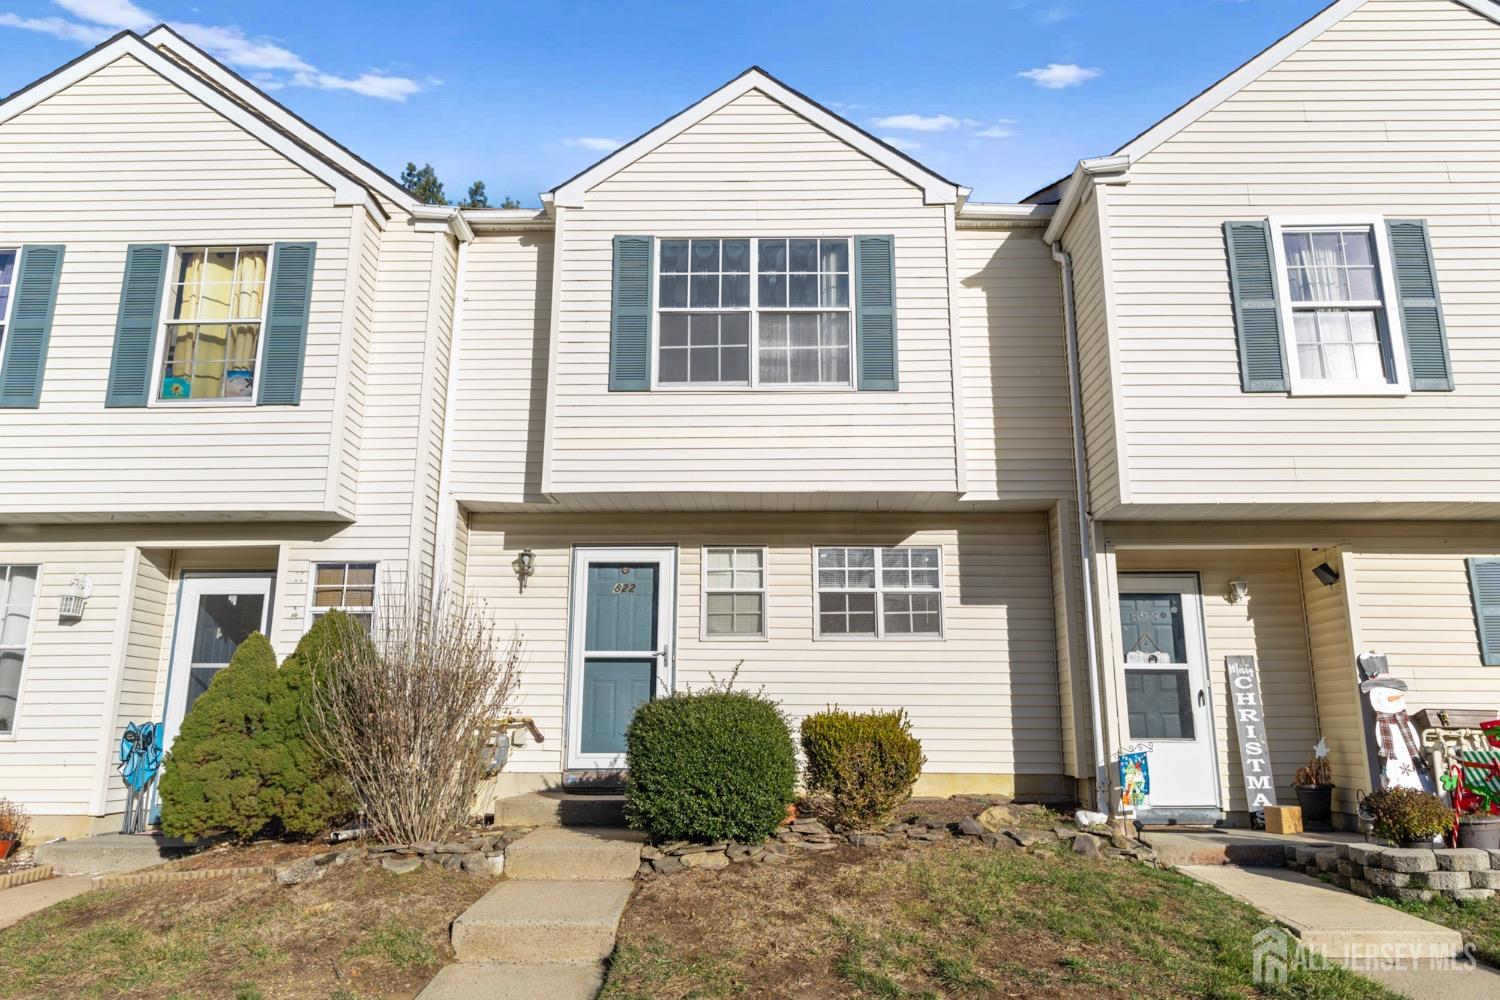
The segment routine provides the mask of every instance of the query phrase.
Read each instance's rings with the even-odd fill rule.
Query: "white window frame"
[[[151,381],[147,397],[147,407],[164,407],[174,409],[189,409],[201,407],[253,407],[257,405],[260,382],[264,366],[265,336],[276,244],[262,240],[199,242],[175,244],[170,247],[168,264],[164,276],[151,373]],[[251,395],[247,397],[195,398],[176,400],[161,398],[161,389],[166,353],[166,335],[169,328],[177,322],[170,315],[174,308],[170,293],[180,266],[181,251],[186,250],[232,247],[239,249],[266,247],[267,254],[265,290],[261,301],[262,307],[256,351],[254,378]]]
[[[700,556],[700,640],[706,642],[768,642],[769,624],[769,547],[765,545],[728,543],[702,545]],[[761,632],[757,635],[711,634],[708,627],[708,603],[710,594],[724,594],[736,594],[758,593],[761,598]],[[711,550],[748,551],[758,551],[761,555],[761,587],[757,590],[743,588],[721,589],[709,587],[708,555]]]
[[[10,246],[0,245],[0,252],[13,252],[15,256],[15,263],[12,270],[12,279],[10,289],[5,308],[0,316],[0,353],[3,353],[5,340],[9,335],[11,327],[11,322],[17,296],[16,292],[21,275],[21,258],[24,248],[20,246]]]
[[[28,674],[31,664],[30,652],[33,645],[39,611],[45,565],[39,562],[14,561],[16,562],[0,562],[0,569],[8,571],[14,567],[35,568],[36,575],[29,620],[24,644],[21,648],[23,657],[21,670],[17,680],[15,717],[11,721],[10,731],[0,732],[0,742],[15,740],[20,730],[20,713]],[[8,650],[15,646],[7,646]]]
[[[378,560],[350,558],[330,558],[309,561],[304,621],[304,632],[310,630],[317,618],[330,611],[343,611],[349,614],[363,614],[367,612],[371,615],[371,628],[373,632],[380,604],[381,564]],[[368,609],[350,607],[343,605],[319,608],[315,604],[317,589],[317,570],[324,566],[345,566],[345,581],[342,587],[347,590],[347,567],[370,565],[374,568],[372,604]]]
[[[888,545],[848,542],[819,544],[812,547],[812,566],[814,635],[817,640],[838,641],[940,641],[945,639],[947,623],[945,549],[941,544],[906,544]],[[821,595],[825,593],[871,593],[875,595],[876,630],[874,634],[855,635],[840,633],[823,633],[821,626]],[[819,576],[819,552],[825,549],[873,549],[875,553],[875,584],[874,588],[822,587]],[[936,594],[938,598],[939,627],[937,633],[887,633],[883,597],[887,594]],[[889,587],[884,586],[882,551],[927,549],[937,551],[938,586],[936,590],[924,588]]]
[[[651,290],[652,304],[650,322],[651,384],[652,391],[689,392],[783,391],[804,392],[857,392],[857,327],[855,313],[857,294],[854,237],[834,234],[818,236],[801,235],[750,237],[730,235],[659,235],[654,238],[651,259]],[[761,239],[772,240],[808,239],[845,241],[848,247],[849,275],[849,303],[847,307],[770,307],[767,311],[781,313],[805,313],[846,312],[849,318],[848,382],[788,383],[761,383],[759,376],[759,244]],[[695,382],[663,383],[660,378],[660,318],[663,313],[715,312],[749,312],[749,380],[743,383]],[[749,306],[744,309],[715,310],[695,309],[690,307],[663,309],[660,302],[660,267],[661,243],[665,240],[688,240],[731,240],[746,239],[750,243]]]
[[[1301,396],[1400,396],[1410,393],[1410,381],[1398,287],[1395,282],[1385,218],[1378,216],[1353,214],[1328,216],[1274,216],[1269,219],[1283,352],[1285,360],[1290,394]],[[1394,380],[1384,384],[1346,379],[1335,380],[1307,378],[1302,374],[1296,340],[1294,315],[1283,236],[1285,232],[1343,230],[1366,229],[1371,233],[1382,300],[1378,302],[1340,303],[1333,308],[1370,308],[1380,310],[1380,327],[1388,341]]]

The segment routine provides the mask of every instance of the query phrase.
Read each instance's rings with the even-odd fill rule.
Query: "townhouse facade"
[[[1496,148],[1500,6],[1488,0],[1341,0],[1137,139],[1018,204],[988,204],[756,68],[519,210],[429,207],[167,29],[120,36],[0,104],[0,272],[8,302],[0,344],[0,604],[0,793],[25,802],[46,834],[115,829],[125,794],[112,762],[127,722],[159,721],[168,745],[184,711],[248,631],[265,631],[283,655],[326,608],[373,616],[383,588],[422,575],[521,630],[528,654],[517,705],[546,739],[512,750],[501,794],[619,776],[624,725],[641,700],[729,677],[775,696],[793,719],[826,706],[908,709],[929,761],[919,792],[996,792],[1119,808],[1115,755],[1149,746],[1152,819],[1245,823],[1249,810],[1225,657],[1254,656],[1263,698],[1272,787],[1281,799],[1320,736],[1329,742],[1344,816],[1374,781],[1354,657],[1378,650],[1410,687],[1412,707],[1500,709],[1500,548],[1500,362]]]

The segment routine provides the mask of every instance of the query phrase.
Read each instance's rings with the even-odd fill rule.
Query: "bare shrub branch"
[[[512,700],[522,665],[522,639],[515,630],[502,631],[480,605],[453,600],[428,584],[385,584],[371,635],[353,619],[344,618],[325,674],[315,678],[312,705],[317,740],[348,779],[362,805],[367,823],[378,838],[401,844],[444,840],[467,823],[479,784],[495,771],[488,743],[497,736]]]

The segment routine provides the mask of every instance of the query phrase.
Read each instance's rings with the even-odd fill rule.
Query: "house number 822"
[[[619,594],[622,593],[633,593],[636,589],[636,584],[632,583],[616,583],[613,587],[613,593]]]

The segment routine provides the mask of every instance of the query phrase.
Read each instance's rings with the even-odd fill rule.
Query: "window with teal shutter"
[[[311,291],[315,262],[316,244],[311,242],[286,242],[274,244],[263,334],[264,339],[263,352],[258,375],[258,402],[262,405],[295,405],[299,404],[309,323]]]
[[[652,296],[651,279],[654,238],[650,236],[615,236],[613,243],[611,326],[609,363],[609,390],[614,391],[644,391],[650,388],[650,348]]]
[[[1438,286],[1427,225],[1424,220],[1388,220],[1387,226],[1405,337],[1413,391],[1451,391],[1455,387],[1446,340],[1446,330],[1439,299]]]
[[[166,271],[170,250],[166,244],[131,245],[127,250],[105,401],[106,407],[142,407],[147,405],[152,384],[151,369]]]
[[[858,389],[863,390],[897,390],[899,385],[894,258],[894,237],[889,235],[855,236],[855,281]]]
[[[1265,220],[1224,222],[1232,301],[1239,352],[1243,392],[1286,392],[1288,387],[1269,223]]]
[[[0,338],[0,408],[36,408],[39,403],[64,251],[62,245],[26,245],[21,250],[14,283],[9,292],[13,301],[7,303],[10,313]]]
[[[1500,666],[1500,558],[1470,558],[1467,563],[1480,647],[1481,661],[1485,666]]]

